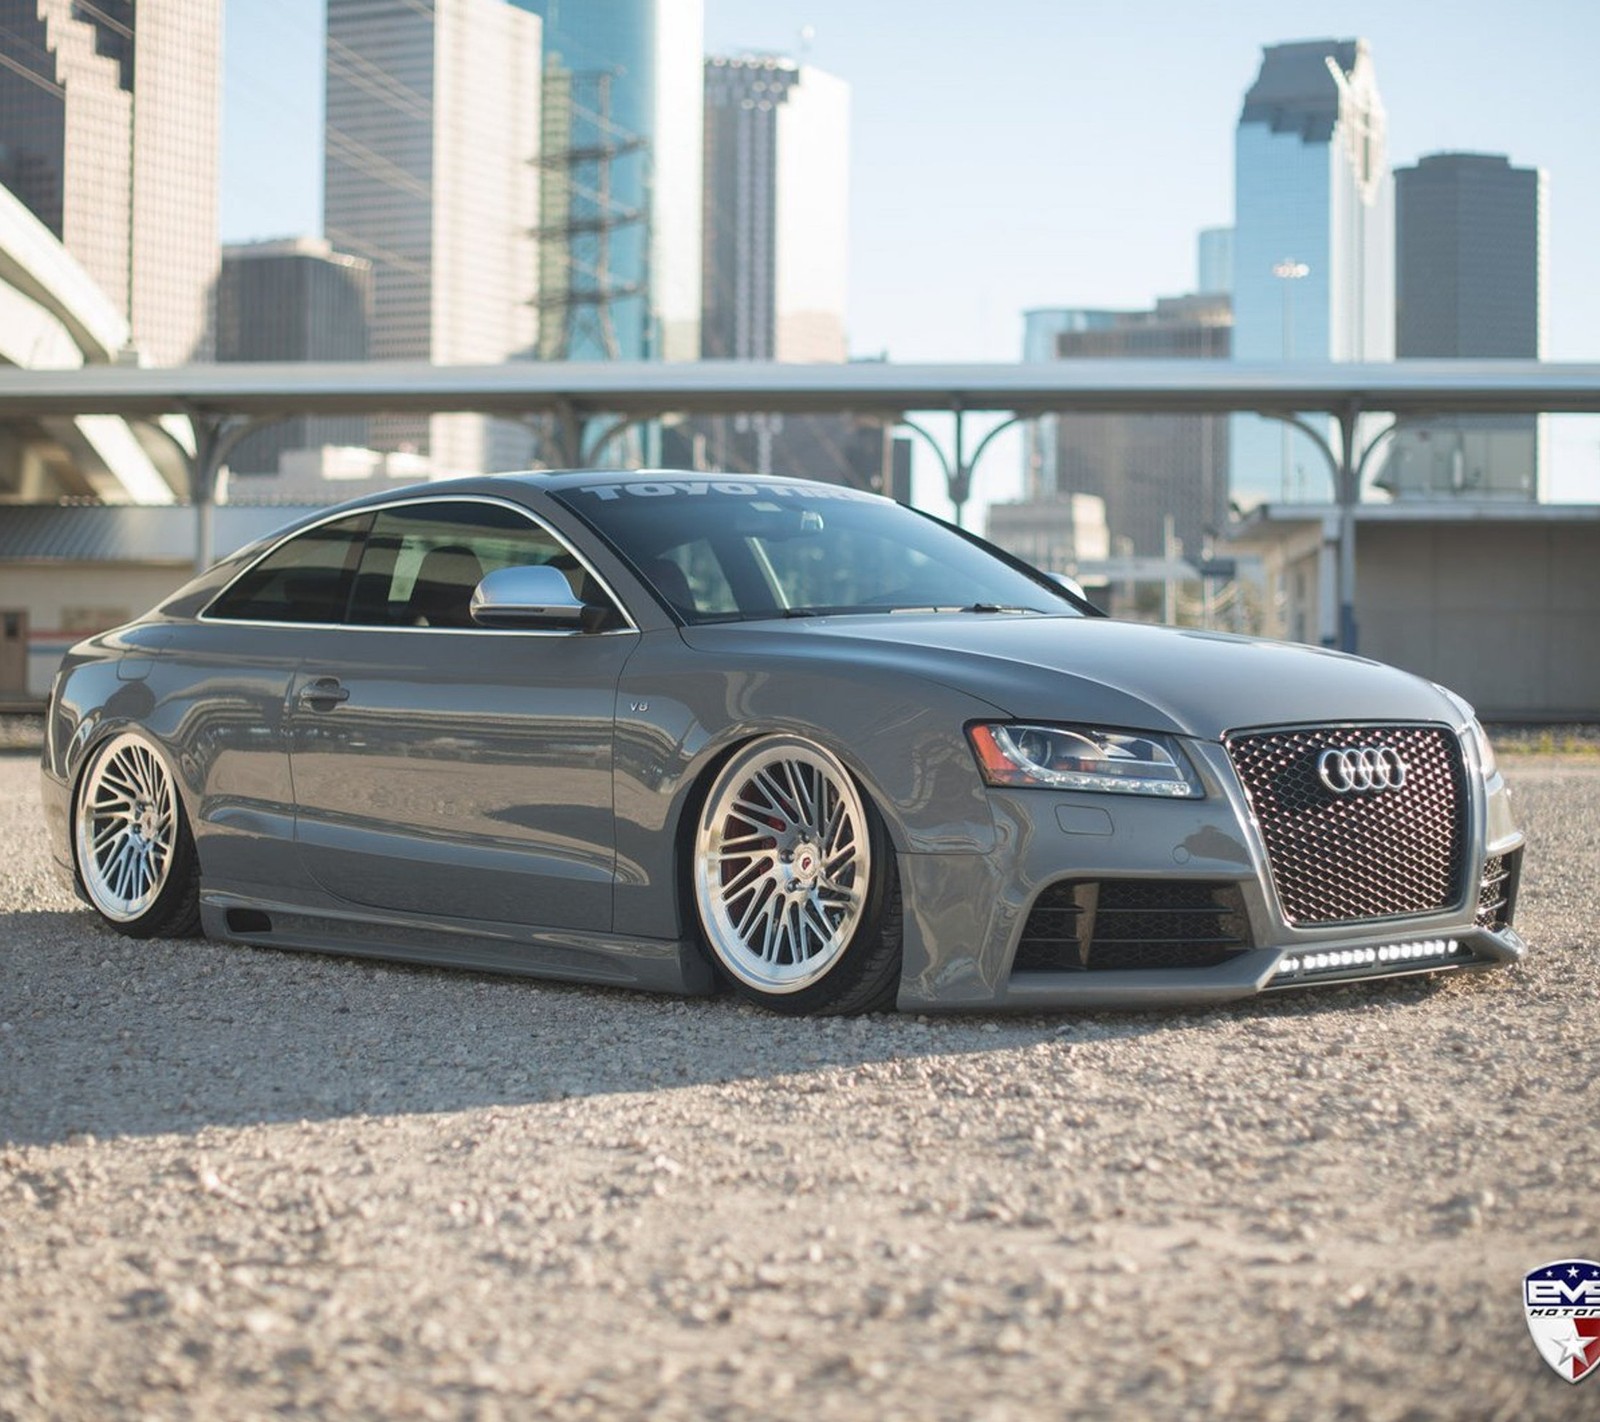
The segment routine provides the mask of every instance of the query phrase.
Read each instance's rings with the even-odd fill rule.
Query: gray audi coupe
[[[721,984],[785,1014],[1207,1004],[1301,986],[1503,966],[1526,951],[1512,924],[1523,845],[1491,747],[1469,706],[1447,690],[1390,667],[1317,648],[1111,620],[1046,576],[959,530],[880,497],[832,485],[766,477],[590,472],[489,476],[387,492],[322,512],[215,565],[142,618],[72,648],[52,687],[43,760],[43,805],[58,862],[103,921],[130,937],[186,935],[687,993]]]

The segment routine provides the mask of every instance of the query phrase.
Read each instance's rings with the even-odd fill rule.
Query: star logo
[[[1575,1385],[1600,1368],[1600,1263],[1590,1260],[1560,1260],[1538,1267],[1523,1278],[1524,1308],[1532,1340],[1549,1366],[1564,1380]]]

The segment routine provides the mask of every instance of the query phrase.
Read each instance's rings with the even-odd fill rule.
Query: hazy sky
[[[1022,310],[1035,305],[1140,306],[1193,287],[1195,231],[1231,221],[1233,129],[1264,44],[1294,39],[1362,36],[1370,42],[1395,166],[1439,150],[1498,152],[1549,174],[1548,357],[1600,361],[1600,4],[1593,0],[1387,0],[1377,3],[1156,0],[706,0],[706,48],[712,54],[757,49],[797,54],[851,83],[853,111],[850,337],[852,352],[906,360],[1010,360],[1019,357]],[[222,226],[228,241],[320,230],[322,0],[227,0]],[[1558,496],[1600,499],[1600,427],[1591,422],[1559,434]],[[1005,450],[995,450],[994,494],[1011,479]]]

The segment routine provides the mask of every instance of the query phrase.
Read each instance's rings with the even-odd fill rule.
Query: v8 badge
[[[1600,1262],[1570,1258],[1542,1265],[1525,1276],[1523,1285],[1525,1314],[1532,1339],[1549,1366],[1567,1382],[1576,1384],[1600,1367]]]

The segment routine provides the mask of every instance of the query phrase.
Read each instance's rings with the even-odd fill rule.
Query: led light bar
[[[1315,974],[1329,972],[1342,972],[1371,967],[1391,968],[1413,964],[1424,964],[1462,956],[1464,951],[1457,939],[1431,939],[1420,941],[1344,949],[1328,949],[1286,956],[1280,959],[1274,971],[1275,976],[1297,973]]]

